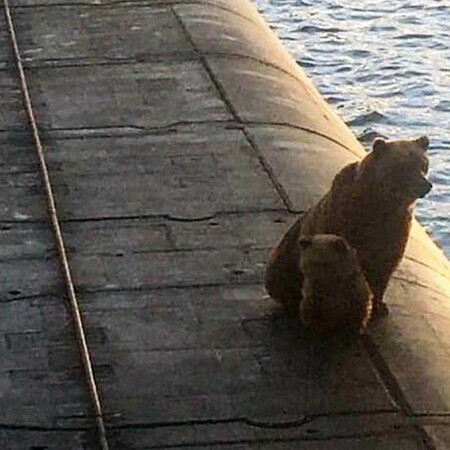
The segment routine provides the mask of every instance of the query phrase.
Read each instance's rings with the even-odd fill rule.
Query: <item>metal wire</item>
[[[57,243],[58,250],[64,276],[66,288],[69,299],[76,331],[77,339],[90,395],[94,408],[100,446],[101,450],[108,450],[109,448],[107,440],[101,404],[95,379],[81,315],[76,295],[61,229],[56,208],[55,199],[40,137],[30,97],[17,39],[8,0],[4,0],[5,13],[12,45],[16,63],[19,74],[22,94],[29,122],[32,132],[40,168],[44,183],[51,223]]]

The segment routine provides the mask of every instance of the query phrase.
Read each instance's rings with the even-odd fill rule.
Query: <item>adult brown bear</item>
[[[390,277],[403,256],[411,224],[414,202],[428,193],[432,186],[426,177],[428,170],[427,150],[430,142],[425,135],[415,140],[400,140],[386,141],[380,138],[374,141],[372,151],[361,160],[345,166],[335,177],[330,189],[321,200],[287,230],[272,252],[266,269],[265,284],[267,291],[273,298],[287,307],[297,308],[302,295],[302,285],[303,277],[299,268],[300,248],[298,241],[301,235],[333,234],[343,237],[356,250],[364,274],[374,295],[374,314],[387,314],[387,308],[383,301],[383,295]]]

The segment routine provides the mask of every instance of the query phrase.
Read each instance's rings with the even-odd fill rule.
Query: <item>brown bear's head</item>
[[[392,207],[404,205],[410,205],[419,198],[423,197],[430,191],[432,184],[426,177],[429,166],[427,152],[429,145],[429,141],[426,135],[414,140],[396,140],[388,141],[378,138],[374,141],[372,151],[361,161],[359,169],[359,178],[362,182],[366,181],[374,190],[375,197],[384,202],[388,202]]]
[[[333,234],[318,234],[311,236],[300,236],[298,243],[301,249],[299,265],[301,272],[309,277],[318,278],[328,278],[336,276],[342,277],[353,271],[357,262],[356,252],[348,243],[345,239]]]

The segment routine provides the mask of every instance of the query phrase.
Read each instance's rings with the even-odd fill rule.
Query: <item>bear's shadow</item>
[[[271,311],[257,320],[252,320],[243,326],[248,333],[253,334],[253,338],[259,338],[262,345],[257,349],[257,359],[265,376],[269,377],[272,386],[276,384],[285,385],[287,381],[294,381],[292,388],[296,386],[303,389],[308,385],[318,386],[322,383],[324,387],[338,383],[340,379],[349,377],[348,370],[355,358],[360,358],[363,351],[361,339],[356,335],[340,334],[329,336],[313,333],[301,324],[297,314],[274,307]]]

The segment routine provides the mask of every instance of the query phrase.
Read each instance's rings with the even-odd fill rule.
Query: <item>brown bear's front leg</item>
[[[398,265],[404,253],[409,232],[410,222],[410,214],[405,217],[397,217],[388,224],[379,235],[384,237],[377,242],[372,239],[372,247],[369,252],[361,251],[359,254],[362,268],[374,295],[373,304],[373,318],[379,318],[388,315],[388,307],[383,300],[389,281],[394,271]],[[375,241],[379,245],[373,245]]]
[[[373,302],[372,313],[371,320],[387,316],[389,314],[389,310],[387,304],[383,301],[382,297],[380,298],[374,297]]]
[[[383,300],[384,295],[390,276],[390,270],[386,271],[380,272],[379,268],[367,273],[366,271],[366,278],[369,285],[374,295],[373,300],[372,316],[371,320],[387,316],[389,312],[387,304]]]

